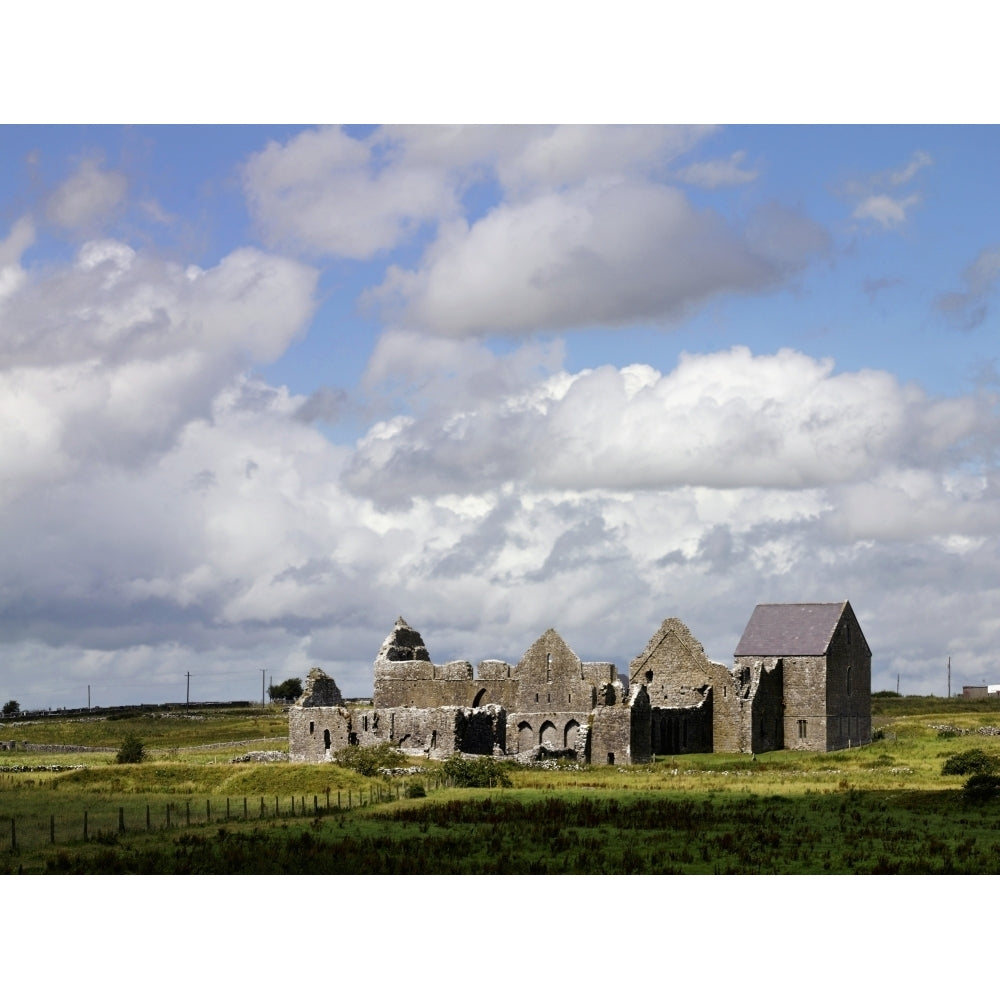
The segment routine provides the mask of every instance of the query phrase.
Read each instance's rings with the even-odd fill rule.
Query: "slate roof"
[[[850,608],[848,601],[836,603],[762,604],[756,606],[736,648],[734,656],[820,656],[825,655],[841,618]]]

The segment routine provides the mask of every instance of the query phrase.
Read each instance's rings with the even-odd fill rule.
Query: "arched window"
[[[329,729],[325,729],[324,732],[324,746],[328,751],[331,747],[331,737]]]
[[[849,665],[846,672],[846,686],[847,694],[850,695],[852,694],[852,669]]]

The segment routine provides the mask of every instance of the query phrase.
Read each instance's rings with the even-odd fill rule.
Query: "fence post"
[[[84,812],[83,834],[83,838],[85,842],[88,840],[88,814],[86,810]]]
[[[264,800],[263,795],[260,800],[260,817],[263,818],[265,809],[264,804]]]
[[[326,789],[326,808],[328,812],[330,808],[330,790],[328,786]]]
[[[170,803],[166,803],[166,826],[168,830],[170,827]]]
[[[12,815],[11,820],[11,849],[13,853],[17,850],[16,833],[16,820]],[[85,831],[86,829],[86,819],[85,821]]]
[[[318,796],[314,795],[314,815],[319,813],[318,812]]]
[[[276,818],[280,815],[279,808],[279,802],[277,794],[275,797],[275,810],[274,814]]]
[[[55,844],[55,820],[54,815],[50,815],[50,843]]]
[[[146,805],[146,825],[147,831],[149,830],[151,825],[150,812],[150,807],[148,803]]]
[[[341,792],[338,788],[337,797],[337,804],[338,810],[341,809]]]
[[[209,823],[211,822],[211,809],[210,800],[206,799],[206,822]]]
[[[124,812],[124,807],[119,807],[118,827],[120,833],[125,833]]]
[[[352,808],[352,791],[348,789],[348,809]]]
[[[306,815],[306,811],[305,802],[304,796],[301,796],[301,815],[304,816]]]
[[[245,795],[243,800],[244,812],[244,819],[248,818],[247,798]]]
[[[186,803],[186,825],[190,827],[190,799]]]
[[[230,801],[228,796],[226,802],[226,820],[229,821],[230,817]]]

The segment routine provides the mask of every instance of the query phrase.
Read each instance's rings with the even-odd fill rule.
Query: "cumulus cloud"
[[[251,362],[272,360],[284,350],[311,315],[316,274],[305,266],[248,249],[235,251],[210,269],[183,268],[120,243],[106,240],[83,244],[71,266],[42,273],[0,301],[0,405],[6,430],[0,445],[0,464],[5,492],[17,491],[36,481],[60,477],[91,462],[143,463],[154,453],[168,447],[189,420],[204,416],[216,392]]]
[[[964,271],[962,277],[963,290],[940,295],[935,302],[935,308],[959,329],[970,330],[980,327],[987,318],[990,298],[1000,279],[1000,246],[991,246],[983,249]]]
[[[267,239],[317,253],[363,259],[396,246],[422,224],[455,213],[456,194],[448,172],[435,165],[401,159],[391,143],[384,147],[375,139],[354,139],[336,127],[303,132],[284,145],[273,142],[249,159],[244,169],[244,189],[252,212]]]
[[[518,657],[541,631],[556,626],[582,656],[627,664],[666,615],[682,616],[715,658],[727,660],[756,601],[852,599],[876,654],[876,686],[886,686],[899,656],[913,654],[909,609],[925,607],[928,594],[959,587],[977,608],[996,596],[992,577],[999,546],[996,411],[989,397],[936,399],[881,372],[836,372],[831,364],[790,350],[758,357],[743,349],[683,358],[671,372],[641,365],[567,372],[557,347],[529,344],[498,358],[478,342],[427,339],[401,330],[385,338],[373,357],[367,391],[409,383],[410,413],[380,420],[355,446],[335,445],[302,418],[308,399],[243,375],[207,390],[208,404],[140,465],[84,461],[53,472],[65,426],[57,394],[36,390],[26,429],[50,427],[51,442],[23,445],[48,474],[44,483],[18,470],[22,489],[2,498],[5,528],[0,545],[0,631],[22,693],[43,646],[71,690],[113,673],[123,688],[157,699],[189,669],[200,697],[258,690],[262,664],[280,677],[321,663],[351,695],[370,693],[372,657],[399,613],[423,630],[434,658]],[[931,636],[909,674],[930,669]],[[42,687],[20,700],[33,705],[50,697]],[[20,402],[26,407],[32,383],[22,383]]]
[[[898,462],[924,469],[977,458],[998,433],[992,400],[987,396],[939,401],[881,371],[833,374],[833,364],[787,349],[772,356],[754,356],[744,347],[714,355],[684,356],[674,371],[664,374],[648,366],[605,367],[569,376],[561,372],[531,386],[512,390],[499,379],[492,393],[482,384],[463,407],[460,388],[447,396],[453,404],[446,417],[433,405],[420,414],[380,425],[357,447],[347,479],[356,488],[388,503],[416,494],[439,495],[467,490],[474,481],[482,488],[498,488],[506,482],[522,482],[535,489],[665,489],[688,484],[720,489],[753,488],[805,489],[866,480],[885,465]],[[439,385],[426,385],[423,393],[438,399]],[[407,345],[398,341],[389,350],[404,350]]]
[[[712,130],[700,127],[560,126],[552,127],[382,128],[358,138],[336,128],[304,132],[283,145],[273,143],[249,159],[243,171],[247,201],[266,239],[312,252],[368,259],[420,235],[426,241],[422,257],[414,267],[391,263],[380,286],[370,289],[363,301],[383,308],[392,321],[451,336],[525,332],[675,319],[715,295],[728,292],[755,293],[780,283],[827,244],[823,229],[784,206],[759,211],[748,227],[732,226],[712,211],[696,209],[679,190],[663,182],[676,158],[691,151]],[[680,172],[690,182],[709,187],[751,181],[739,151],[726,160],[691,165]]]
[[[120,172],[102,169],[99,159],[87,159],[82,162],[75,173],[59,186],[48,199],[45,211],[50,222],[67,229],[83,229],[94,223],[101,222],[121,206],[126,196],[128,185],[126,177]]]
[[[371,297],[399,310],[406,323],[451,336],[550,330],[676,318],[716,293],[757,291],[779,282],[789,261],[802,264],[801,244],[786,245],[772,228],[783,258],[764,252],[710,211],[697,211],[676,189],[642,182],[588,183],[565,192],[547,194],[518,205],[502,205],[471,226],[457,222],[428,249],[421,267],[413,271],[390,266],[385,282]]]

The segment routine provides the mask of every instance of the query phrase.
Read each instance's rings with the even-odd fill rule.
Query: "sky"
[[[421,631],[433,660],[517,659],[550,626],[585,660],[612,660],[623,673],[665,617],[681,617],[713,659],[727,664],[756,603],[850,600],[873,651],[873,689],[945,694],[950,656],[953,685],[1000,681],[1000,410],[1000,218],[993,193],[1000,166],[997,127],[851,126],[9,126],[0,128],[0,694],[36,708],[119,703],[259,698],[262,685],[322,667],[349,697],[371,693],[373,656],[398,615]]]

